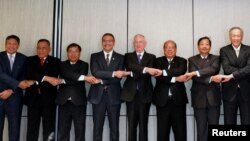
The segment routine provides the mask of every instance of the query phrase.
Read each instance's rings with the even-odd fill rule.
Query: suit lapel
[[[7,61],[4,61],[5,65],[6,67],[7,65],[8,72],[10,72],[11,74],[10,63],[8,56],[6,51],[4,54],[4,59]],[[14,64],[13,65],[14,67]]]
[[[244,59],[244,54],[246,51],[245,52],[246,48],[242,43],[240,50],[237,60],[237,63],[239,64],[242,62],[240,61]]]
[[[100,65],[106,70],[108,67],[106,63],[105,56],[105,55],[103,51],[101,51],[98,56],[98,60],[100,60]]]

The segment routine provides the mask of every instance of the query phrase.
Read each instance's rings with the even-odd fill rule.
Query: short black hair
[[[68,45],[66,51],[68,52],[70,48],[77,47],[80,52],[81,52],[81,46],[75,43],[72,43]]]
[[[115,38],[113,34],[111,33],[106,33],[102,36],[102,40],[103,42],[103,38],[106,36],[111,36],[115,42]]]
[[[7,36],[5,41],[7,42],[7,40],[13,39],[17,41],[19,45],[20,43],[20,38],[16,35],[11,35]]]
[[[47,46],[50,46],[50,41],[47,39],[41,39],[39,40],[38,40],[37,44],[39,44],[41,42],[45,42],[49,45]]]
[[[205,39],[207,39],[209,42],[210,47],[212,45],[211,42],[210,38],[206,36],[199,38],[197,45],[199,46],[200,42]]]

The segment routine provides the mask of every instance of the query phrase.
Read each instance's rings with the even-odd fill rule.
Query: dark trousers
[[[214,106],[216,107],[197,108],[194,108],[194,114],[196,122],[197,130],[197,141],[207,141],[208,139],[208,124],[213,125],[217,125],[219,122],[220,111],[220,107],[218,106]]]
[[[71,124],[73,120],[74,125],[75,137],[75,141],[85,141],[85,129],[86,109],[86,105],[76,106],[71,102],[69,101],[63,105],[60,105],[59,107],[58,132],[58,141],[68,141],[70,140],[70,136]]]
[[[243,125],[250,125],[250,101],[247,101],[242,98],[239,88],[236,97],[232,100],[234,101],[223,101],[224,115],[224,122],[226,125],[230,125],[231,124],[236,125],[237,123],[237,112],[239,107],[241,123]]]
[[[92,105],[93,111],[93,120],[94,124],[93,135],[93,141],[102,141],[103,129],[104,122],[105,120],[105,115],[107,111],[107,113],[109,122],[110,132],[110,141],[119,141],[119,119],[121,104],[111,104],[109,100],[108,94],[105,92],[104,91],[102,99],[99,104],[94,104]]]
[[[131,102],[126,102],[127,109],[128,125],[128,141],[136,141],[137,139],[137,126],[139,123],[139,141],[148,141],[148,119],[149,111],[151,103],[143,103],[139,100],[138,93],[137,93],[133,101]]]
[[[39,131],[41,118],[42,118],[42,122],[43,130],[42,135],[43,133],[43,141],[47,141],[51,133],[55,131],[55,116],[56,106],[54,105],[46,106],[41,103],[38,102],[37,104],[30,106],[28,106],[28,116],[27,135],[27,140],[25,141],[38,141]]]
[[[161,107],[157,106],[157,141],[167,141],[171,140],[169,138],[171,128],[171,126],[174,134],[175,141],[185,141],[187,140],[187,136],[186,117],[186,105],[175,105],[171,99],[165,106]]]
[[[8,131],[9,141],[19,141],[20,133],[20,127],[22,108],[22,104],[21,97],[12,95],[11,97],[10,97],[6,100],[0,100],[0,141],[3,141],[3,131],[4,127],[5,115],[7,116],[8,124]],[[20,95],[19,93],[18,95]]]

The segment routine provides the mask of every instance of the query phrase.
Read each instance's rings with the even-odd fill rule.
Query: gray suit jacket
[[[115,77],[112,77],[113,71],[122,70],[124,70],[124,59],[123,55],[119,54],[114,51],[113,52],[110,62],[109,66],[107,66],[105,59],[104,52],[102,51],[97,53],[93,53],[91,56],[90,63],[90,67],[92,75],[102,80],[104,84],[99,84],[91,85],[88,96],[88,100],[93,104],[98,104],[101,100],[104,91],[104,87],[107,87],[108,94],[110,103],[113,104],[120,104],[121,102],[120,97],[121,99],[121,84],[120,81],[122,80]]]
[[[188,58],[189,63],[188,67],[189,72],[195,71],[199,71],[200,77],[196,76],[192,78],[193,81],[191,89],[191,92],[192,106],[196,108],[203,108],[207,107],[207,101],[206,103],[207,99],[210,106],[217,106],[221,104],[220,84],[212,82],[210,84],[210,80],[211,76],[218,74],[220,70],[220,63],[219,56],[214,56],[216,55],[209,54],[206,60],[202,60],[202,59],[199,53],[198,55]]]
[[[243,44],[241,46],[240,52],[238,58],[237,57],[235,51],[232,46],[231,44],[220,49],[220,57],[222,65],[223,71],[224,69],[224,74],[228,75],[229,74],[233,74],[234,78],[235,79],[232,79],[228,82],[222,84],[222,96],[223,100],[230,101],[232,101],[236,96],[238,89],[238,85],[240,88],[243,100],[248,101],[250,101],[250,93],[249,89],[250,85],[250,75],[249,77],[250,71],[250,47]]]

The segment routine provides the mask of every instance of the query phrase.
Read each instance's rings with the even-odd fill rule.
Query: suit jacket
[[[0,52],[0,92],[1,92],[7,89],[12,89],[14,92],[11,97],[15,97],[20,98],[23,96],[23,93],[22,88],[21,90],[18,86],[19,82],[25,79],[25,66],[26,56],[20,53],[16,53],[16,54],[12,70],[12,72],[10,68],[10,64],[6,50],[2,52]],[[0,104],[4,101],[0,99]]]
[[[243,100],[248,101],[250,101],[250,94],[249,90],[250,84],[250,75],[249,77],[250,71],[250,47],[243,44],[241,44],[241,46],[238,58],[237,57],[235,51],[232,46],[231,44],[220,49],[220,57],[222,65],[223,71],[224,69],[224,74],[228,75],[229,74],[233,74],[234,78],[229,81],[230,82],[222,83],[222,96],[223,100],[230,101],[232,101],[236,96],[238,88],[238,86],[240,87],[240,91],[242,95]]]
[[[189,72],[195,71],[199,71],[200,77],[196,76],[192,78],[193,81],[191,89],[192,106],[196,108],[206,108],[207,106],[207,99],[210,106],[218,106],[221,104],[221,100],[220,85],[219,83],[210,82],[210,80],[211,76],[216,75],[219,73],[220,69],[220,63],[219,56],[217,56],[210,54],[207,57],[207,59],[203,60],[200,55],[199,53],[198,55],[188,58],[189,64]]]
[[[171,91],[173,99],[173,102],[177,105],[182,105],[187,103],[188,101],[187,97],[186,90],[185,86],[183,82],[179,82],[171,83],[171,79],[174,77],[185,74],[187,70],[187,60],[183,58],[176,56],[174,57],[172,61],[169,70],[168,68],[169,64],[167,58],[164,56],[156,59],[154,66],[155,68],[159,69],[164,70],[167,72],[167,76],[163,76],[156,77],[156,85],[154,90],[153,101],[154,104],[161,107],[166,105],[168,101],[168,98],[169,90]]]
[[[31,106],[37,104],[38,101],[40,101],[45,105],[51,105],[55,103],[55,99],[57,94],[57,87],[52,85],[49,83],[45,81],[41,82],[44,76],[58,77],[60,68],[60,60],[57,58],[51,56],[47,56],[43,66],[40,65],[40,58],[36,55],[34,56],[28,57],[27,62],[27,76],[28,80],[35,80],[39,84],[35,84],[31,86],[32,87],[26,89],[25,96],[24,100],[26,105]]]
[[[62,105],[66,103],[69,98],[71,98],[71,102],[75,105],[77,106],[82,105],[86,105],[86,93],[85,82],[83,81],[78,81],[78,80],[81,75],[85,75],[85,77],[88,73],[88,64],[85,62],[81,60],[79,60],[75,63],[77,64],[70,64],[70,61],[68,60],[61,63],[60,72],[60,77],[65,80],[66,83],[61,85],[60,84],[59,93],[56,98],[56,103],[60,105]]]
[[[112,77],[113,71],[122,70],[124,70],[124,56],[113,51],[113,53],[111,57],[110,64],[107,66],[103,51],[91,54],[90,65],[92,75],[102,80],[103,84],[99,84],[91,85],[89,92],[88,99],[92,104],[99,104],[100,101],[102,97],[104,91],[104,87],[109,87],[107,88],[109,100],[111,104],[120,104],[121,102],[121,82],[120,84],[121,79],[114,77]]]
[[[138,89],[139,94],[138,96],[142,103],[148,103],[152,101],[153,87],[151,79],[151,75],[147,74],[148,73],[143,74],[143,69],[146,67],[153,67],[153,63],[156,57],[153,55],[146,52],[145,51],[143,55],[140,64],[139,64],[136,52],[131,52],[133,53],[126,53],[125,56],[125,67],[127,71],[131,71],[133,76],[128,76],[123,86],[122,95],[121,99],[125,101],[132,102],[136,94],[136,90]]]

